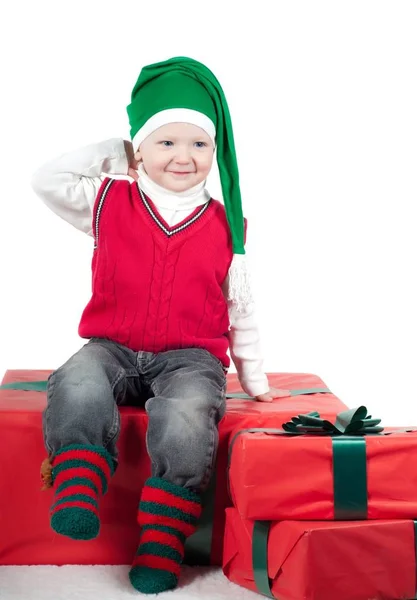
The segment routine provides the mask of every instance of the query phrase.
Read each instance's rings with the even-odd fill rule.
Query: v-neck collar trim
[[[195,210],[182,221],[176,225],[172,227],[169,226],[159,213],[151,199],[147,196],[144,193],[137,183],[136,188],[138,192],[139,198],[146,210],[158,227],[169,237],[181,232],[196,222],[204,215],[212,202],[211,198],[203,205],[195,208]]]

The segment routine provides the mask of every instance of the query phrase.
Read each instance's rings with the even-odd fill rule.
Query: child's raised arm
[[[104,173],[111,175],[128,175],[129,167],[133,167],[133,149],[130,142],[126,142],[121,138],[114,138],[86,146],[74,151],[66,153],[40,167],[32,176],[31,184],[34,191],[54,213],[78,229],[92,236],[92,218],[94,203],[101,184],[105,177]]]

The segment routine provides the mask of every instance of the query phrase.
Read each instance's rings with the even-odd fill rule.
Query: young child
[[[35,191],[58,216],[94,238],[92,265],[92,297],[82,313],[78,335],[89,340],[73,357],[51,374],[48,382],[47,407],[43,416],[44,440],[50,459],[43,471],[45,482],[54,485],[55,495],[51,511],[51,528],[74,539],[91,539],[99,533],[99,499],[106,491],[117,466],[116,444],[120,429],[119,406],[130,403],[143,404],[148,414],[147,446],[153,471],[143,490],[137,516],[141,529],[140,545],[130,573],[131,584],[142,593],[157,593],[177,586],[186,538],[194,532],[201,512],[201,493],[206,489],[215,463],[218,440],[218,424],[225,412],[226,373],[232,356],[243,390],[262,402],[290,394],[270,387],[263,371],[258,334],[244,260],[245,226],[242,211],[232,127],[227,103],[219,82],[206,66],[189,58],[174,58],[142,68],[127,109],[133,142],[111,139],[64,155],[40,168],[31,179]],[[216,151],[225,206],[210,197],[205,185]]]

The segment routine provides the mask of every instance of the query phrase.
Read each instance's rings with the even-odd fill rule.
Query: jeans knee
[[[47,395],[48,399],[48,405],[59,406],[61,410],[65,407],[71,407],[73,411],[82,412],[86,406],[91,406],[103,404],[107,396],[112,393],[109,383],[101,379],[95,378],[93,373],[86,374],[80,373],[73,377],[69,373],[62,372],[53,376],[48,383]]]
[[[174,483],[197,490],[201,489],[206,485],[214,464],[218,445],[218,431],[214,415],[216,409],[194,411],[178,409],[169,413],[164,414],[162,406],[160,410],[150,411],[147,438],[147,447],[152,463],[153,475],[167,478]]]
[[[55,451],[60,447],[71,443],[90,444],[103,446],[112,445],[117,438],[120,428],[120,419],[117,405],[115,401],[115,394],[122,393],[125,382],[124,371],[119,367],[115,366],[110,379],[98,361],[84,361],[81,352],[58,369],[52,373],[48,380],[47,397],[47,406],[43,416],[43,427],[45,444],[49,452]]]

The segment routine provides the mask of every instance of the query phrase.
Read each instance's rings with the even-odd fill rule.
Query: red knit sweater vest
[[[163,352],[168,350],[194,347],[206,349],[220,360],[225,367],[229,367],[228,346],[229,320],[227,302],[221,289],[233,257],[231,238],[224,207],[220,202],[212,199],[174,227],[169,227],[159,214],[152,201],[141,193],[136,182],[105,178],[96,199],[93,214],[93,228],[95,244],[92,262],[92,297],[83,312],[79,326],[79,335],[83,338],[99,337],[113,340],[135,351]]]

